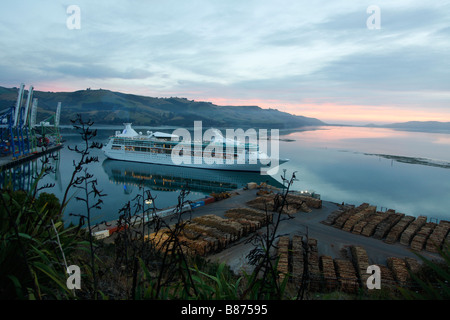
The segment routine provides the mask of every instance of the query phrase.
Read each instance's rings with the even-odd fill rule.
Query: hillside
[[[265,109],[255,106],[220,106],[207,102],[202,102],[175,97],[167,98],[156,98],[103,90],[92,90],[88,89],[72,92],[50,92],[34,91],[34,98],[38,98],[38,122],[55,113],[57,103],[62,101],[61,124],[70,124],[70,120],[78,113],[92,120],[97,124],[121,124],[125,122],[131,122],[136,125],[157,126],[165,125],[170,126],[193,126],[193,121],[202,121],[204,126],[224,127],[228,126],[268,128],[295,128],[305,126],[324,125],[324,123],[317,119],[294,115],[274,109]],[[15,103],[17,96],[17,88],[8,88],[0,87],[0,110],[6,109]]]

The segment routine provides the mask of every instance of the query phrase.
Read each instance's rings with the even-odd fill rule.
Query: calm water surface
[[[340,203],[344,202],[358,205],[365,202],[375,205],[380,209],[392,208],[399,212],[415,216],[422,215],[439,219],[450,220],[450,169],[446,168],[400,162],[371,154],[392,155],[406,157],[410,160],[417,158],[430,159],[432,163],[450,163],[450,134],[410,132],[376,128],[336,127],[323,127],[318,130],[292,133],[284,137],[295,140],[294,142],[281,142],[280,152],[291,161],[282,166],[289,171],[297,170],[299,179],[294,186],[298,189],[311,189],[321,194],[322,199]]]
[[[280,131],[280,156],[291,160],[282,165],[277,175],[270,177],[252,173],[237,173],[211,170],[191,169],[108,160],[99,149],[91,154],[99,157],[99,162],[91,165],[88,170],[97,177],[99,188],[108,195],[103,198],[104,203],[102,209],[93,211],[96,221],[117,219],[119,209],[138,194],[140,184],[151,190],[156,199],[155,204],[159,209],[176,204],[179,191],[188,181],[191,191],[187,199],[194,200],[203,198],[211,193],[231,190],[242,187],[246,182],[253,181],[259,182],[266,181],[274,185],[281,186],[281,176],[284,168],[288,177],[295,171],[298,179],[294,184],[293,190],[312,190],[320,194],[322,199],[340,203],[343,202],[357,205],[366,202],[377,206],[379,210],[394,209],[399,212],[415,216],[426,215],[431,218],[450,220],[450,169],[420,164],[398,162],[403,159],[414,162],[415,158],[426,158],[428,162],[440,164],[450,164],[450,134],[426,133],[399,131],[388,129],[348,127],[322,127],[311,130],[294,132],[286,134]],[[54,187],[49,190],[61,198],[72,173],[75,154],[67,149],[67,145],[74,146],[81,143],[79,137],[72,131],[63,132],[66,142],[65,146],[60,152],[60,160],[54,164],[57,168],[56,173],[45,177],[41,183],[55,183]],[[72,199],[65,213],[65,222],[79,222],[68,213],[83,213],[84,209],[81,202]],[[114,133],[114,128],[99,130],[98,141],[106,143],[108,136]],[[29,180],[26,176],[15,180],[19,188],[27,184]],[[17,178],[22,171],[31,171],[35,163],[16,170]],[[387,159],[386,155],[400,156],[405,158]]]

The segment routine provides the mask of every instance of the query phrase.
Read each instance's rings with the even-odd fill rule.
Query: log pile
[[[395,288],[397,285],[395,279],[391,270],[386,266],[382,265],[378,265],[380,269],[381,277],[381,287],[390,287]]]
[[[292,257],[292,276],[294,283],[296,283],[300,284],[304,269],[304,256],[303,241],[302,236],[294,235],[292,241],[292,249],[291,253]]]
[[[244,235],[244,230],[243,226],[239,223],[235,221],[229,219],[225,219],[218,216],[210,214],[211,215],[205,215],[192,219],[192,222],[202,224],[219,230],[224,233],[230,234],[230,241],[235,241]]]
[[[343,292],[355,294],[358,291],[359,287],[357,274],[352,262],[348,260],[340,259],[334,259],[335,268],[338,281],[340,288]]]
[[[411,241],[414,236],[426,222],[428,217],[424,216],[420,216],[408,226],[402,234],[400,238],[400,243],[406,246],[410,245]]]
[[[344,209],[339,209],[334,211],[329,215],[328,216],[326,220],[321,221],[322,224],[329,225],[333,225],[338,217],[343,214],[346,210]]]
[[[309,287],[311,291],[319,291],[322,277],[321,276],[319,264],[319,259],[317,243],[317,239],[309,238],[307,241],[307,259],[309,275],[310,283],[310,287]]]
[[[322,200],[307,196],[303,195],[288,194],[286,199],[289,203],[293,203],[298,205],[304,202],[309,208],[313,208],[318,209],[322,208]]]
[[[437,224],[433,222],[429,222],[422,226],[422,227],[413,238],[410,245],[412,250],[417,251],[421,251],[424,247],[429,236],[432,232],[436,226]]]
[[[286,276],[288,276],[289,272],[289,250],[290,240],[289,236],[283,236],[281,237],[280,237],[277,244],[278,252],[277,251],[279,258],[277,269],[279,273],[280,279],[280,281],[283,281]]]
[[[147,240],[152,241],[156,249],[166,252],[170,254],[175,250],[179,250],[181,248],[182,254],[191,255],[198,255],[203,256],[214,250],[214,244],[216,242],[208,237],[203,237],[202,235],[189,232],[186,233],[182,232],[179,236],[178,234],[177,240],[181,247],[176,246],[174,247],[175,243],[175,239],[171,235],[171,231],[168,229],[161,229],[160,231],[151,234],[145,237]]]
[[[361,235],[368,237],[372,236],[378,224],[388,217],[388,214],[385,212],[378,212],[374,215],[370,215],[371,220],[365,225],[361,232]]]
[[[347,220],[353,215],[357,213],[357,208],[350,208],[350,209],[344,212],[338,217],[336,219],[332,226],[336,228],[342,229],[342,228]]]
[[[404,285],[408,283],[410,279],[410,277],[406,263],[404,259],[402,259],[395,257],[389,257],[387,260],[387,264],[389,268],[392,272],[394,278],[397,282],[400,285]]]
[[[359,211],[355,214],[349,217],[349,218],[345,223],[342,229],[343,230],[348,232],[352,231],[353,227],[357,224],[356,223],[365,218],[376,211],[376,206],[370,206],[368,205],[367,207]]]
[[[228,218],[222,218],[216,215],[206,215],[194,218],[190,222],[185,224],[179,235],[178,240],[182,247],[183,252],[190,255],[197,255],[204,256],[224,249],[232,242],[237,240],[251,232],[253,232],[272,221],[272,215],[263,211],[247,208],[239,208],[226,211],[228,212],[224,215]],[[170,235],[170,230],[166,228],[145,237],[148,240],[153,242],[156,248],[166,251],[170,251],[173,246],[173,242]]]
[[[375,212],[368,215],[364,218],[357,222],[354,226],[351,232],[354,234],[356,234],[360,235],[365,226],[371,221],[374,216],[378,214],[379,213]]]
[[[450,223],[449,221],[441,220],[439,224],[438,224],[430,235],[426,243],[426,250],[432,252],[437,253],[441,248],[442,250],[442,245],[450,229]]]
[[[294,214],[300,212],[309,212],[313,211],[309,208],[317,208],[317,209],[322,207],[322,200],[306,196],[294,195],[295,194],[290,194],[286,196],[286,199],[282,213],[287,214]],[[265,194],[247,202],[246,204],[250,207],[265,211],[279,212],[281,206],[283,202],[283,197],[279,194]]]
[[[258,229],[264,226],[268,223],[272,222],[273,216],[272,212],[267,212],[259,210],[248,208],[235,208],[226,211],[225,216],[230,219],[236,221],[244,226],[246,234],[253,232]]]
[[[419,263],[417,259],[412,258],[408,257],[407,256],[404,260],[407,267],[412,273],[417,273],[419,272],[421,268],[421,264]]]
[[[367,273],[367,269],[369,265],[369,259],[366,251],[363,247],[359,246],[352,246],[351,249],[352,257],[358,277],[360,280],[363,287],[365,287],[367,280],[370,275]]]
[[[374,239],[383,239],[395,224],[399,222],[404,215],[403,213],[399,213],[391,212],[392,213],[388,213],[388,217],[378,224],[373,235]]]
[[[400,221],[394,226],[392,228],[387,235],[385,241],[387,243],[392,244],[398,241],[402,233],[408,226],[410,224],[415,220],[415,217],[409,215],[405,215],[407,216],[402,217]]]
[[[330,256],[320,256],[320,265],[319,263],[320,270],[323,276],[324,284],[324,289],[329,292],[335,291],[337,288],[337,279],[333,258]]]

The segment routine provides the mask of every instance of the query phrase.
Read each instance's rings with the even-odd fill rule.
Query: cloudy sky
[[[2,1],[0,12],[0,86],[34,85],[36,91],[73,91],[90,87],[160,97],[178,96],[225,105],[256,105],[275,108],[296,114],[314,117],[333,123],[385,123],[414,120],[450,121],[450,1],[318,0],[313,1],[245,0],[71,1],[17,1]],[[375,11],[368,11],[369,6],[377,6],[380,20],[376,19]],[[80,12],[68,10],[71,5],[76,5]],[[368,25],[379,24],[379,29],[368,29]]]

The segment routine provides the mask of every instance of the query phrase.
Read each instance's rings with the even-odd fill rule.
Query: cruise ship
[[[146,134],[138,133],[132,128],[131,123],[125,123],[125,128],[121,131],[116,131],[114,136],[110,137],[109,141],[103,148],[104,153],[108,158],[116,160],[129,161],[196,168],[253,172],[259,171],[262,173],[274,168],[279,169],[276,167],[289,160],[269,157],[266,153],[261,152],[258,145],[253,143],[247,143],[236,140],[232,140],[224,138],[218,129],[211,141],[197,140],[193,140],[187,141],[176,135],[160,132],[147,131]]]

